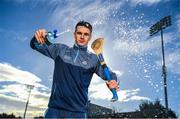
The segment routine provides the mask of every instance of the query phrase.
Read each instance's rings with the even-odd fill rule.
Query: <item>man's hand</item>
[[[47,33],[45,29],[40,29],[36,31],[34,36],[35,36],[36,39],[39,44],[44,44],[46,39],[45,40],[46,33]]]
[[[111,81],[107,81],[106,84],[109,89],[114,89],[112,88],[116,89],[117,92],[119,89],[118,82],[117,84],[116,80],[109,80]]]

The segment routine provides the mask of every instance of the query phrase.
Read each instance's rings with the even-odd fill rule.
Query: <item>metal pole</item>
[[[29,92],[28,90],[29,93],[26,105],[24,114],[23,119],[25,119],[27,109],[29,101],[29,99],[31,91],[31,86]]]
[[[162,50],[162,77],[164,80],[164,90],[165,100],[165,104],[167,111],[168,109],[168,100],[167,89],[166,76],[166,70],[165,61],[164,48],[163,35],[163,30],[161,27],[161,36]]]

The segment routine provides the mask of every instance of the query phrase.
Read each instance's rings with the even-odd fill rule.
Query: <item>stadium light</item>
[[[163,29],[164,29],[169,26],[171,25],[171,16],[167,16],[163,18],[152,26],[150,28],[150,36],[152,36],[160,31],[161,32],[161,36],[162,52],[162,77],[164,80],[164,87],[165,103],[166,108],[168,111],[168,99],[167,90],[166,75],[167,72],[166,71],[167,69],[165,63],[165,59],[164,48],[163,33]]]
[[[29,92],[28,99],[27,100],[25,109],[23,119],[25,119],[27,109],[29,101],[31,91],[34,87],[34,85],[25,84],[29,90],[27,91]]]

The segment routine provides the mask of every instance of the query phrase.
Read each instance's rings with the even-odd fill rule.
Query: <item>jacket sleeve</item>
[[[104,80],[107,81],[106,77],[105,77],[103,69],[99,61],[98,60],[98,64],[97,62],[95,73]],[[110,72],[112,79],[117,81],[117,77],[115,73],[113,72],[108,68]]]
[[[44,44],[39,44],[35,38],[36,37],[33,37],[30,42],[30,44],[31,48],[39,52],[48,57],[52,58],[54,61],[56,58],[66,46],[67,45],[59,44],[51,44],[51,43],[46,41],[46,43]]]

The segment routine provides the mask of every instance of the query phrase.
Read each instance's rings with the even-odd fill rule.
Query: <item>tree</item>
[[[16,117],[13,113],[9,114],[3,113],[1,115],[0,113],[0,118],[14,118],[21,119],[21,117]]]
[[[139,106],[140,113],[141,113],[143,117],[141,118],[177,118],[177,117],[176,113],[169,108],[168,110],[162,105],[158,99],[154,102],[155,103],[148,101],[143,101]]]

